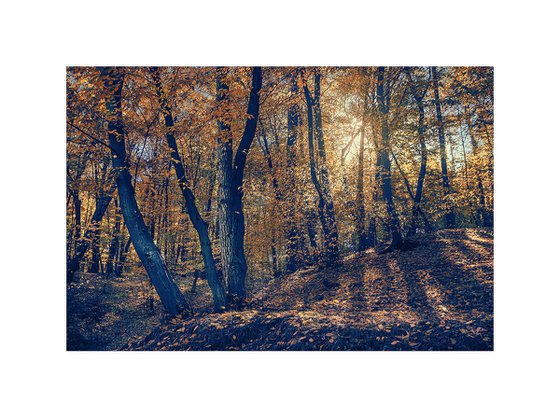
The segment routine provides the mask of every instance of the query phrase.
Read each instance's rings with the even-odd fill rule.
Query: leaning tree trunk
[[[176,175],[179,186],[183,196],[189,217],[198,235],[206,274],[207,280],[212,292],[214,304],[214,310],[218,311],[225,310],[227,303],[225,289],[223,284],[217,273],[215,262],[212,251],[211,243],[208,232],[208,224],[201,216],[195,201],[195,197],[188,185],[185,169],[180,156],[175,136],[173,131],[174,125],[171,109],[165,96],[158,69],[157,67],[151,67],[150,69],[156,86],[157,94],[166,125],[166,136],[167,142],[171,150],[171,159]]]
[[[431,67],[433,82],[434,96],[436,111],[438,130],[439,144],[441,161],[442,183],[444,196],[445,214],[445,220],[446,228],[455,228],[455,214],[453,206],[450,200],[451,190],[447,167],[446,148],[443,122],[439,92],[438,79],[438,75],[436,67]]]
[[[391,180],[390,141],[390,134],[388,120],[388,115],[390,107],[390,92],[386,80],[384,67],[379,67],[378,72],[378,81],[377,90],[378,106],[381,118],[381,142],[378,149],[376,177],[381,189],[386,205],[387,212],[389,219],[388,223],[391,239],[389,245],[381,250],[381,252],[391,251],[402,246],[402,238],[398,216],[394,205]]]
[[[247,155],[255,135],[259,112],[259,95],[262,84],[262,71],[260,67],[252,67],[252,82],[247,111],[247,118],[243,134],[234,158],[233,157],[233,141],[229,116],[230,100],[228,96],[229,88],[225,77],[227,73],[223,68],[218,68],[217,81],[218,134],[218,171],[219,231],[221,247],[222,265],[227,284],[229,302],[232,307],[239,307],[244,303],[246,296],[246,282],[247,265],[244,250],[244,241],[245,225],[243,207],[243,176]]]
[[[109,97],[104,101],[109,114],[108,129],[109,144],[112,149],[112,159],[113,167],[117,173],[117,184],[121,209],[125,223],[136,251],[154,286],[167,312],[173,316],[191,310],[180,290],[174,282],[168,269],[162,257],[151,236],[137,203],[129,169],[129,162],[126,155],[125,139],[122,116],[122,91],[124,80],[124,75],[121,70],[115,67],[102,67],[100,71]]]

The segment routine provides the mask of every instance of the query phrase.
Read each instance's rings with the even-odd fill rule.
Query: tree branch
[[[113,152],[117,152],[115,149],[108,144],[101,140],[93,136],[70,122],[67,121],[67,124],[86,136],[95,142],[100,144],[112,150]]]
[[[262,87],[262,71],[261,67],[252,67],[252,83],[247,110],[247,118],[243,134],[235,156],[233,168],[234,170],[234,178],[237,184],[237,188],[241,186],[242,179],[248,153],[254,138],[256,130],[259,112],[259,94]]]

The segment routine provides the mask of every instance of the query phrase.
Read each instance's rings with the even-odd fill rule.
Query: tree
[[[230,109],[231,104],[228,95],[229,87],[226,80],[227,70],[223,68],[217,68],[217,80],[216,87],[217,91],[218,129],[218,184],[219,230],[222,264],[228,290],[228,298],[233,307],[238,307],[244,302],[246,295],[246,281],[247,266],[244,245],[245,223],[243,209],[243,179],[247,156],[255,135],[259,113],[259,95],[262,85],[262,71],[260,67],[253,67],[251,87],[247,109],[247,118],[242,136],[234,158],[233,153],[233,138],[231,126]]]
[[[116,180],[121,208],[124,220],[135,249],[155,288],[167,312],[171,315],[177,315],[189,311],[190,308],[183,295],[173,280],[167,266],[154,242],[146,225],[137,203],[129,169],[129,163],[126,152],[126,145],[122,111],[122,93],[125,75],[122,69],[115,67],[101,67],[100,72],[106,91],[105,105],[109,115],[108,129],[109,145],[112,150],[112,164],[117,176]]]
[[[418,119],[417,128],[421,159],[416,188],[413,200],[413,206],[410,225],[407,235],[410,236],[416,233],[418,223],[418,219],[422,211],[420,206],[422,197],[423,187],[427,169],[427,159],[428,155],[427,151],[425,135],[426,131],[425,121],[425,107],[423,101],[429,85],[422,88],[413,80],[411,68],[407,67],[405,70],[409,81],[411,94],[418,108]],[[427,231],[431,230],[431,226],[424,214],[424,224]]]
[[[441,173],[445,210],[445,224],[447,228],[455,228],[455,214],[452,202],[451,201],[451,188],[448,173],[446,151],[446,144],[444,130],[444,125],[441,108],[438,80],[439,80],[438,72],[436,67],[431,67],[434,95],[434,100],[436,111],[437,121],[441,166]]]
[[[379,251],[385,252],[400,248],[403,242],[400,230],[400,224],[393,200],[393,191],[391,183],[391,161],[389,156],[391,151],[390,134],[388,119],[391,103],[390,81],[386,73],[385,67],[379,67],[377,75],[377,107],[380,115],[381,125],[381,142],[378,147],[376,177],[385,200],[388,217],[388,225],[390,233],[390,240],[388,244]]]

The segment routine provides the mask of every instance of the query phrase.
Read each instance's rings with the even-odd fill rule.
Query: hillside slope
[[[123,349],[128,350],[493,350],[493,231],[478,229],[462,229],[437,232],[417,238],[415,249],[378,255],[371,250],[347,256],[338,267],[329,269],[309,268],[254,286],[252,302],[246,311],[219,314],[201,314],[186,320],[174,319],[157,327],[147,336],[130,340]]]

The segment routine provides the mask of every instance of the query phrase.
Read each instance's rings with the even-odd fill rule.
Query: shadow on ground
[[[293,274],[264,282],[260,288],[254,290],[252,301],[245,311],[220,314],[201,314],[186,320],[176,318],[162,323],[146,336],[130,339],[123,348],[129,350],[493,350],[493,235],[491,230],[464,229],[438,232],[416,238],[417,245],[414,250],[378,255],[371,250],[347,256],[338,267],[329,269],[305,268]]]

